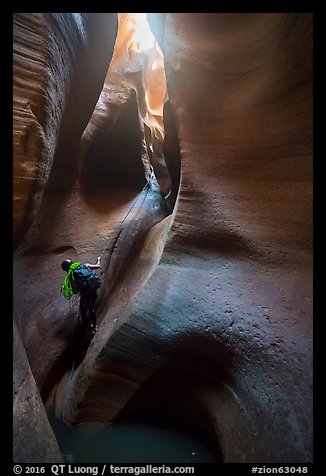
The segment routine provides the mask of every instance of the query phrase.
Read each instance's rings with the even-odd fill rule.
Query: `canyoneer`
[[[101,283],[100,279],[94,270],[100,268],[100,256],[95,264],[75,262],[70,259],[67,259],[62,262],[61,267],[67,274],[61,286],[61,292],[65,298],[69,300],[75,294],[80,294],[80,301],[79,310],[82,321],[86,328],[95,334],[97,330],[96,319],[95,305],[97,298],[97,292]]]

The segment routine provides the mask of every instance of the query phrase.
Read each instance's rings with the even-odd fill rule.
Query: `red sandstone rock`
[[[310,14],[178,14],[167,14],[161,41],[164,52],[170,104],[165,119],[170,138],[166,147],[174,197],[177,193],[180,168],[180,188],[173,216],[155,225],[135,247],[136,221],[114,255],[114,261],[119,279],[115,282],[110,271],[109,252],[103,262],[106,277],[99,310],[100,328],[72,382],[65,409],[65,418],[73,423],[92,420],[106,422],[124,413],[128,418],[149,413],[155,419],[162,414],[181,423],[191,421],[197,431],[207,432],[220,448],[225,462],[308,462],[312,460],[312,61],[312,19]],[[101,134],[109,109],[103,115],[94,116],[83,137],[85,152],[81,178],[91,178],[88,188],[82,189],[77,176],[72,184],[68,174],[62,191],[64,155],[58,152],[58,164],[34,224],[15,261],[15,302],[24,344],[35,379],[41,390],[67,347],[75,321],[58,295],[62,274],[60,268],[49,278],[46,271],[67,253],[91,259],[109,238],[113,239],[137,187],[127,191],[128,180],[121,186],[102,188],[98,172],[113,137],[109,135],[103,143],[103,156],[95,137]],[[61,127],[63,142],[69,146],[68,120]],[[44,277],[42,296],[34,286],[40,276]],[[82,126],[74,115],[72,122],[75,137]],[[136,121],[132,113],[130,135],[137,136]],[[90,175],[91,157],[102,157]],[[73,171],[79,159],[78,153],[69,166]],[[102,191],[93,201],[89,190]],[[181,166],[178,161],[177,137],[180,144]],[[96,155],[86,153],[96,143]],[[121,129],[128,131],[128,123],[123,119]],[[120,168],[128,172],[128,162]],[[88,233],[90,227],[94,231],[92,239]]]
[[[69,414],[73,422],[91,418],[106,421],[112,418],[149,376],[160,369],[169,369],[181,379],[186,372],[188,378],[178,398],[190,400],[205,409],[206,416],[213,424],[225,461],[311,462],[312,425],[311,380],[312,376],[311,265],[312,220],[311,203],[312,148],[311,18],[310,14],[167,14],[163,47],[167,68],[168,90],[179,132],[181,156],[181,185],[169,239],[159,265],[141,292],[112,326],[107,319],[76,377]],[[151,399],[144,394],[137,411],[145,413],[155,399],[175,391],[156,379],[156,390],[151,388]],[[105,392],[103,401],[95,395]]]
[[[25,351],[22,345],[21,339],[14,322],[13,374],[14,380],[13,389],[14,393],[13,398],[13,438],[14,442],[13,453],[13,459],[14,463],[62,463],[63,459],[60,453],[58,445],[51,428],[37,387],[29,366]]]

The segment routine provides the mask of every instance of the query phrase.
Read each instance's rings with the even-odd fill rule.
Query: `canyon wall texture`
[[[50,462],[57,463],[64,463],[63,458],[61,454],[56,440],[51,428],[36,384],[30,369],[26,355],[16,326],[14,323],[13,366],[13,412],[14,416],[13,439],[13,459],[15,463],[46,463]]]
[[[43,193],[54,167],[67,168],[71,164],[72,170],[76,169],[78,161],[74,160],[76,144],[88,122],[103,85],[113,50],[117,25],[116,14],[78,13],[54,14],[28,13],[15,13],[13,17],[13,54],[14,76],[13,103],[14,161],[13,165],[14,203],[14,241],[16,245],[22,240],[39,209]],[[66,173],[61,176],[61,180],[70,174]]]
[[[223,415],[217,403],[210,402],[211,415],[231,433],[230,438],[220,437],[224,455],[228,454],[231,460],[310,461],[312,456],[312,15],[294,14],[169,14],[166,19],[164,41],[169,97],[177,116],[182,162],[181,186],[170,240],[154,278],[166,287],[156,300],[162,304],[155,322],[162,322],[160,316],[174,315],[170,338],[183,325],[194,338],[189,350],[196,364],[206,373],[219,377],[213,366],[222,366],[228,375],[223,378],[244,410],[252,428],[238,440],[238,453],[235,457],[232,437],[238,430],[237,418]],[[225,364],[217,349],[219,345],[233,355]]]
[[[49,436],[52,430],[44,425],[45,413],[36,392],[44,392],[43,384],[52,368],[55,374],[57,361],[71,343],[71,332],[62,330],[62,325],[67,326],[67,321],[57,305],[61,278],[60,260],[56,255],[56,232],[60,233],[60,210],[67,200],[72,185],[78,176],[78,146],[82,133],[90,118],[103,85],[112,54],[117,30],[117,16],[112,13],[99,14],[95,13],[15,13],[13,17],[14,64],[13,115],[14,156],[13,162],[14,213],[13,220],[14,242],[15,248],[13,294],[14,320],[27,355],[33,378],[29,375],[30,396],[26,390],[27,384],[19,377],[21,370],[27,368],[23,350],[17,351],[17,362],[13,373],[19,372],[14,397],[14,433],[16,437],[14,457],[16,461],[43,462],[47,459],[56,463],[55,451]],[[38,437],[33,450],[30,439],[33,428],[38,428],[38,432],[43,434],[43,440]],[[69,228],[71,234],[75,234],[71,220]],[[64,313],[70,309],[66,304]]]
[[[192,409],[200,407],[205,426],[212,428],[226,462],[254,461],[269,462],[312,461],[312,451],[312,20],[310,14],[166,14],[163,45],[170,103],[177,124],[181,158],[181,184],[168,241],[158,266],[147,283],[122,313],[112,307],[76,376],[66,416],[75,422],[91,420],[109,421],[118,415],[131,418],[148,413],[158,420],[162,413],[173,422],[186,399]],[[182,421],[192,419],[192,412],[189,408]]]
[[[55,125],[46,135],[46,153],[40,152],[43,137],[31,111],[24,122],[33,124],[33,133],[25,154],[17,148],[17,212],[15,216],[19,243],[14,262],[14,302],[15,318],[34,379],[45,401],[56,382],[55,410],[71,423],[145,419],[175,424],[206,436],[226,462],[312,462],[312,15],[307,13],[212,14],[172,13],[158,14],[162,25],[153,25],[164,54],[169,102],[165,105],[166,157],[176,203],[171,216],[160,214],[161,203],[153,189],[121,232],[120,225],[141,186],[142,145],[134,156],[124,138],[141,141],[135,97],[128,87],[112,90],[110,109],[103,107],[103,117],[93,116],[83,136],[81,153],[75,151],[97,100],[113,48],[116,19],[111,17],[111,43],[98,61],[102,79],[92,87],[86,78],[66,96],[67,112],[55,117]],[[91,262],[103,248],[102,287],[98,311],[99,329],[71,380],[64,405],[62,397],[69,377],[67,362],[71,360],[71,339],[76,323],[77,304],[68,305],[58,293],[62,278],[60,264],[65,255]],[[111,167],[123,179],[114,185],[104,156],[112,154],[119,162],[119,152],[130,154],[125,162]],[[39,37],[35,34],[35,50],[29,54],[40,70],[51,67],[38,50]],[[34,31],[46,31],[46,13],[32,16]],[[17,35],[23,37],[25,14],[17,14]],[[18,121],[14,132],[18,145],[24,121]],[[85,94],[84,113],[73,108]],[[106,124],[116,130],[117,134],[104,134]],[[80,24],[71,27],[71,34],[79,36]],[[44,108],[52,112],[49,93]],[[65,97],[64,75],[59,96]],[[19,99],[22,85],[17,92],[17,104],[29,103]],[[35,173],[44,162],[42,179]],[[91,101],[86,91],[95,87]],[[63,73],[69,77],[70,61]],[[51,267],[56,268],[51,276],[46,272]],[[102,19],[94,17],[94,28]],[[117,234],[122,237],[113,249]],[[155,211],[153,220],[145,217]]]

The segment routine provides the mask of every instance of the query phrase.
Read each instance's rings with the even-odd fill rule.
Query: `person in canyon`
[[[64,260],[61,265],[62,269],[67,272],[67,274],[61,286],[61,292],[65,298],[70,299],[75,294],[80,294],[79,312],[83,323],[94,335],[97,332],[95,305],[97,298],[97,291],[100,286],[100,280],[94,270],[100,268],[100,257],[98,257],[95,264],[74,262],[70,259]]]

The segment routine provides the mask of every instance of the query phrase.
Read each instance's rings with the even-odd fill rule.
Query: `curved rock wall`
[[[75,223],[78,219],[76,207],[71,214],[68,197],[78,177],[79,165],[79,145],[82,133],[90,118],[103,85],[112,54],[117,30],[117,14],[73,14],[15,14],[14,33],[15,52],[13,64],[22,66],[14,70],[15,84],[22,85],[14,90],[14,104],[20,104],[20,110],[14,113],[14,163],[21,171],[18,176],[14,175],[14,195],[19,198],[18,212],[16,242],[20,244],[16,251],[14,264],[15,274],[14,301],[15,313],[36,381],[46,360],[35,370],[32,355],[28,354],[29,341],[37,359],[42,362],[42,353],[35,349],[32,337],[36,327],[42,334],[49,333],[50,341],[55,342],[56,326],[62,319],[61,312],[53,301],[58,299],[62,270],[57,268],[60,258],[55,256],[61,249],[70,248],[69,240],[76,235]],[[32,102],[43,114],[40,128],[44,124],[43,145],[36,144],[30,156],[30,165],[25,168],[24,135],[34,120],[28,112]],[[24,44],[36,45],[30,56],[26,55]],[[22,190],[19,184],[20,179],[34,185]],[[60,226],[61,222],[68,235],[61,245],[62,231]],[[58,341],[67,341],[67,336],[60,335]],[[29,136],[32,144],[36,141],[34,133]],[[32,58],[42,58],[41,64]],[[38,172],[41,168],[43,172],[40,180]],[[25,74],[32,74],[33,80]],[[53,274],[48,272],[53,267]],[[59,278],[55,277],[57,271]]]
[[[101,326],[71,383],[64,412],[69,422],[98,421],[107,423],[125,412],[131,418],[149,412],[154,419],[161,413],[173,418],[186,399],[182,420],[210,433],[225,462],[308,462],[312,460],[312,67],[312,14],[194,14],[161,14],[166,24],[159,31],[164,53],[170,103],[166,106],[167,153],[175,198],[180,175],[180,188],[172,218],[167,218],[153,227],[138,246],[124,249],[129,246],[140,222],[132,219],[113,261],[125,269],[112,293],[106,281],[100,303]],[[44,390],[47,382],[60,379],[54,368],[71,344],[70,337],[75,326],[76,304],[70,310],[57,293],[63,276],[57,264],[67,255],[92,260],[119,228],[119,221],[128,211],[134,192],[104,190],[103,194],[92,196],[90,183],[85,194],[77,172],[79,163],[78,140],[88,120],[83,113],[73,115],[73,87],[69,107],[50,134],[56,144],[46,156],[48,184],[43,195],[36,195],[35,218],[15,259],[15,310],[19,329],[37,385]],[[99,177],[88,157],[81,169],[84,178],[92,171],[96,191]],[[44,28],[44,14],[34,14],[33,20],[39,30]],[[111,260],[109,252],[103,260],[103,270],[108,273]],[[31,189],[25,186],[22,203],[26,206]],[[27,172],[33,177],[36,162],[33,158]],[[81,25],[75,20],[74,35],[80,35]],[[87,80],[82,79],[79,92],[86,92]],[[203,416],[193,421],[191,407]],[[157,267],[156,263],[168,236],[168,242]],[[19,176],[23,158],[16,163]],[[168,403],[175,399],[175,408],[170,410]],[[158,408],[152,403],[157,398],[162,403]],[[47,271],[51,265],[56,270],[49,276]],[[57,412],[62,402],[58,391]],[[26,17],[19,15],[19,26]]]
[[[226,460],[297,461],[311,461],[312,455],[312,15],[294,14],[171,14],[166,18],[164,42],[169,95],[178,119],[182,166],[180,193],[169,245],[166,249],[156,276],[160,283],[165,282],[167,292],[157,298],[169,303],[167,309],[160,310],[157,320],[169,309],[182,309],[173,328],[180,328],[182,320],[189,331],[212,341],[212,353],[218,341],[233,354],[226,367],[228,384],[246,413],[252,427],[247,440],[244,431],[239,439],[238,453],[231,442],[238,427],[236,419],[222,414],[212,399],[209,405],[214,418]],[[209,346],[203,345],[205,354],[196,347],[197,356],[208,361],[205,370],[214,375],[209,369],[220,360],[218,354],[207,360]],[[230,429],[229,441],[222,433],[220,428]],[[171,267],[179,271],[171,276]]]
[[[31,371],[28,362],[16,325],[14,323],[13,370],[13,412],[14,416],[13,425],[13,461],[16,463],[62,463],[63,459],[49,423],[40,395]]]
[[[222,366],[229,376],[223,377],[246,413],[252,427],[247,439],[244,432],[240,432],[238,452],[231,442],[238,428],[236,419],[222,414],[216,402],[210,400],[209,407],[216,422],[224,455],[227,460],[308,461],[312,458],[312,71],[312,15],[294,14],[168,14],[165,25],[164,47],[170,100],[177,116],[182,162],[181,185],[170,240],[151,285],[161,289],[164,282],[166,289],[157,296],[157,302],[165,303],[155,315],[155,322],[169,322],[171,339],[175,330],[183,329],[180,338],[186,340],[187,332],[197,337],[188,350],[195,362],[202,359],[207,362],[202,369],[215,377],[219,374],[212,368],[222,363],[217,350],[219,343],[233,354]],[[154,307],[145,300],[145,312],[150,314]],[[221,427],[230,432],[229,439],[221,431]],[[196,339],[200,342],[206,336],[201,346],[195,344]]]
[[[14,144],[13,184],[14,190],[14,241],[15,245],[14,266],[14,318],[19,334],[14,334],[14,343],[16,347],[14,375],[15,382],[14,405],[14,458],[16,462],[58,462],[62,460],[47,419],[39,392],[44,398],[44,381],[57,378],[57,363],[70,345],[71,331],[63,332],[68,320],[63,318],[70,306],[65,305],[63,311],[57,303],[62,277],[60,267],[61,257],[56,256],[61,245],[56,242],[60,229],[61,213],[72,185],[78,176],[79,146],[81,135],[90,118],[102,87],[113,50],[117,27],[117,16],[112,13],[15,13],[13,34],[14,44],[14,115],[13,122]],[[72,220],[68,230],[75,236]],[[41,437],[35,441],[34,436],[39,433]]]
[[[71,421],[95,420],[108,421],[115,417],[144,383],[162,369],[190,377],[181,397],[205,408],[205,418],[212,424],[225,461],[307,462],[312,460],[312,143],[312,73],[311,69],[312,21],[310,14],[167,14],[163,44],[168,82],[168,91],[179,133],[181,160],[181,184],[170,235],[159,265],[145,286],[123,313],[116,314],[116,324],[104,324],[76,377],[66,412]],[[173,395],[173,388],[156,387],[156,393]],[[152,398],[142,404],[150,408]]]
[[[77,166],[76,155],[76,144],[88,122],[102,87],[112,53],[117,27],[115,14],[43,13],[14,13],[14,87],[13,94],[14,112],[13,121],[14,143],[14,237],[16,246],[20,243],[36,216],[39,209],[45,187],[53,170],[53,164],[55,157],[59,168],[71,166],[74,173]]]
[[[82,149],[84,157],[85,173],[90,183],[93,179],[88,177],[89,165],[94,163],[94,157],[101,163],[100,174],[104,174],[105,183],[110,182],[110,187],[119,186],[124,182],[130,188],[144,182],[144,173],[147,180],[151,177],[153,167],[162,191],[166,194],[170,191],[171,186],[170,179],[162,153],[162,145],[164,136],[163,117],[163,107],[166,96],[166,82],[161,50],[148,28],[147,42],[141,41],[144,34],[144,29],[139,36],[138,31],[139,26],[145,28],[143,13],[119,13],[119,27],[114,52],[101,94],[91,119],[83,135]],[[105,175],[105,168],[109,173]],[[129,137],[127,142],[124,137]]]

